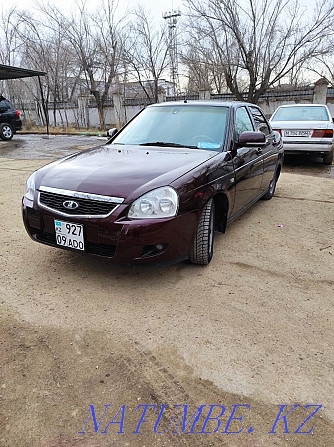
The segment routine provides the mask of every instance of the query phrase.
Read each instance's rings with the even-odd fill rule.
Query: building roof
[[[39,71],[27,69],[5,65],[0,64],[0,80],[20,78],[38,76],[42,76],[46,75],[46,72]]]

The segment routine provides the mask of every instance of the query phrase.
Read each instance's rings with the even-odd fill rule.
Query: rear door
[[[250,106],[249,108],[255,124],[256,130],[261,132],[265,134],[266,138],[266,142],[264,146],[258,149],[261,154],[263,161],[263,175],[260,190],[263,193],[265,193],[269,186],[269,184],[272,179],[277,166],[278,158],[278,152],[275,145],[275,140],[273,132],[265,117],[260,109],[254,106]]]
[[[254,147],[242,147],[237,149],[233,159],[235,174],[235,184],[236,188],[235,199],[233,210],[233,214],[237,213],[250,203],[259,194],[262,181],[263,169],[263,158],[260,149],[262,148]],[[245,131],[254,131],[254,125],[246,106],[241,106],[236,109],[235,116],[234,137],[236,143],[240,134]]]

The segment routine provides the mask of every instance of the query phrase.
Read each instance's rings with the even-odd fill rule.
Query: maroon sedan
[[[227,225],[260,198],[269,199],[273,196],[283,161],[283,150],[280,135],[272,130],[260,109],[256,105],[239,102],[189,102],[185,101],[150,105],[110,139],[106,145],[70,156],[52,163],[34,172],[28,179],[23,200],[23,219],[28,233],[34,240],[52,246],[110,258],[119,263],[146,262],[165,263],[187,259],[196,264],[208,264],[212,258],[214,231],[225,232]]]

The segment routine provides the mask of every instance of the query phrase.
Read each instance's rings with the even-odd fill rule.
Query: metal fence
[[[271,91],[267,92],[260,97],[260,101],[265,101],[304,100],[312,100],[314,92],[312,88],[296,88],[291,90],[277,91]],[[153,99],[136,97],[138,98],[123,98],[123,106],[142,106],[149,105],[154,103]],[[47,103],[48,110],[59,109],[70,109],[77,108],[78,106],[77,102],[55,102],[51,101]],[[166,102],[189,100],[198,100],[201,95],[195,94],[187,94],[189,95],[168,96],[165,98]],[[231,93],[224,93],[220,94],[210,94],[210,100],[234,101],[237,100],[236,96]],[[24,101],[24,104],[22,104],[25,108],[32,109],[36,107],[36,101]],[[95,100],[91,98],[88,102],[88,108],[96,108],[97,104]],[[104,102],[104,107],[114,107],[113,99],[109,99]],[[327,93],[327,98],[334,98],[334,88],[328,88]],[[247,93],[243,93],[243,100],[247,102]]]
[[[334,88],[328,88],[327,91],[327,98],[330,97],[330,98],[334,98]]]

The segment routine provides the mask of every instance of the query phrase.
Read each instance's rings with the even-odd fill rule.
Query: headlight
[[[36,173],[33,173],[28,179],[26,183],[25,188],[24,196],[29,200],[33,201],[34,197],[35,189],[35,179]]]
[[[178,210],[178,196],[175,190],[170,187],[162,187],[145,194],[135,201],[132,204],[128,213],[128,217],[136,219],[148,218],[152,219],[157,218],[166,218],[175,216]]]

